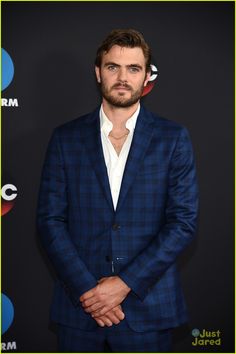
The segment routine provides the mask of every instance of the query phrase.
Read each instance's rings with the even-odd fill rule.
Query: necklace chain
[[[119,137],[117,137],[113,136],[110,132],[109,136],[117,140],[119,140],[125,137],[126,136],[128,136],[129,132]]]

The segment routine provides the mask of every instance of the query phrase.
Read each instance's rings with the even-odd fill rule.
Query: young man
[[[96,78],[101,87],[102,103],[95,111],[55,129],[49,144],[42,175],[38,209],[38,226],[43,244],[58,276],[51,311],[51,319],[58,324],[59,351],[67,352],[103,352],[107,350],[115,352],[171,352],[171,329],[187,321],[186,308],[175,263],[177,257],[190,242],[195,234],[197,211],[197,190],[195,168],[191,144],[186,129],[175,123],[153,114],[140,105],[140,98],[150,76],[151,53],[149,47],[140,32],[130,30],[113,30],[98,49],[95,64]]]

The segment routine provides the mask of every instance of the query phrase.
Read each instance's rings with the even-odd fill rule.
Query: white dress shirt
[[[112,123],[109,119],[104,112],[102,105],[101,104],[100,113],[101,141],[102,141],[103,152],[106,165],[113,202],[114,208],[115,210],[117,205],[121,184],[126,163],[132,141],[135,127],[137,119],[140,109],[140,104],[134,114],[128,119],[126,123],[126,128],[130,131],[123,145],[119,155],[118,156],[108,136],[111,131],[113,127]]]

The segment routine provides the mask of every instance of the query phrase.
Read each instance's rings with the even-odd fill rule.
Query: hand
[[[97,286],[91,289],[85,293],[80,297],[80,301],[81,301],[84,308],[85,312],[90,313],[92,317],[99,317],[106,314],[109,311],[120,304],[131,290],[122,279],[117,276],[102,278],[99,282]]]
[[[99,317],[95,317],[94,319],[100,327],[108,326],[109,327],[113,325],[114,324],[118,324],[125,318],[125,314],[124,314],[120,305],[105,313],[107,314],[104,315]]]

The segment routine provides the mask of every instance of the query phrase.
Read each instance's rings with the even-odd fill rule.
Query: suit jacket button
[[[115,232],[116,231],[120,229],[120,225],[118,224],[113,224],[112,228]]]
[[[106,256],[105,259],[107,262],[111,262],[112,258],[110,256]]]

